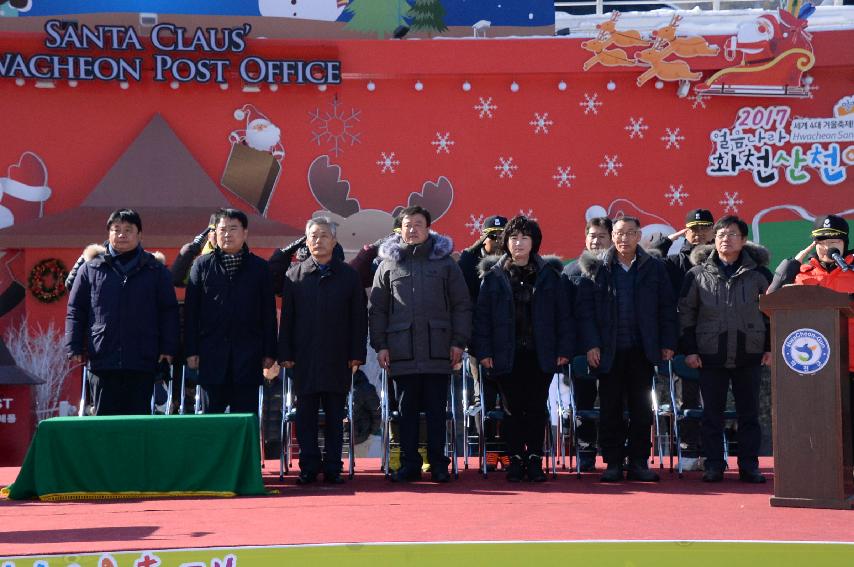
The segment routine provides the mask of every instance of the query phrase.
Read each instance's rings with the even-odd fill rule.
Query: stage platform
[[[382,542],[482,542],[651,541],[854,542],[854,511],[772,508],[768,502],[773,490],[772,459],[763,457],[760,468],[770,479],[764,486],[739,483],[735,472],[728,473],[723,484],[702,484],[699,472],[686,473],[683,479],[665,469],[660,483],[625,482],[611,485],[598,483],[598,473],[584,474],[579,479],[569,471],[559,471],[558,479],[542,484],[510,484],[499,471],[484,480],[476,469],[460,470],[460,479],[440,486],[429,482],[394,484],[382,477],[377,459],[358,460],[356,479],[343,485],[296,486],[295,472],[278,481],[278,461],[266,461],[264,478],[271,495],[258,497],[171,499],[53,503],[0,500],[0,558],[23,555],[74,554],[127,551],[311,544],[352,544]],[[0,469],[0,485],[13,482],[18,469]]]

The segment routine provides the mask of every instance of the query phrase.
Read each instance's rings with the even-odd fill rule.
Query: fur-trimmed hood
[[[770,253],[764,246],[748,241],[745,245],[742,251],[747,254],[756,265],[766,267],[768,266],[770,259]],[[703,263],[707,261],[715,250],[714,245],[709,244],[705,245],[699,245],[694,248],[689,257],[691,264],[695,266]]]
[[[578,264],[583,276],[593,279],[595,278],[600,268],[606,263],[611,263],[614,259],[616,252],[616,248],[612,247],[604,252],[596,254],[586,251],[578,258]],[[637,251],[637,263],[641,264],[651,257],[662,258],[661,252],[656,249],[648,249],[638,246]]]
[[[481,279],[497,264],[504,262],[507,257],[507,253],[500,255],[492,255],[486,256],[478,263],[478,272]],[[564,266],[562,258],[556,255],[550,255],[542,256],[536,255],[535,258],[538,258],[542,263],[542,265],[548,266],[555,270],[560,274]]]
[[[104,245],[96,244],[94,243],[87,246],[82,252],[82,256],[87,262],[90,261],[100,254],[105,254],[107,249]]]
[[[400,235],[395,234],[384,241],[380,246],[378,256],[381,260],[392,260],[398,263],[403,258],[405,249],[408,245],[405,243]],[[432,239],[432,246],[428,258],[430,260],[438,260],[448,256],[453,252],[453,240],[449,237],[430,230],[428,241]]]

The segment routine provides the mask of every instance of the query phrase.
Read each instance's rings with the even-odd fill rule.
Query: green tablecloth
[[[54,418],[40,422],[16,481],[5,490],[11,499],[67,500],[209,495],[214,496],[257,495],[265,493],[261,475],[258,418],[249,414],[227,415],[72,417]]]

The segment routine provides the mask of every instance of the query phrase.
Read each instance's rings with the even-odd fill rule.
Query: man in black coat
[[[248,234],[248,220],[244,212],[234,209],[224,209],[216,224],[217,248],[211,253],[198,257],[192,266],[185,296],[185,342],[188,366],[199,371],[198,383],[203,386],[208,397],[207,412],[220,414],[229,406],[231,413],[251,413],[257,411],[257,391],[263,379],[263,370],[272,366],[276,355],[276,310],[270,270],[266,261],[250,252],[246,242]]]
[[[138,213],[130,209],[121,209],[112,213],[107,221],[108,239],[104,250],[79,267],[69,298],[66,320],[66,348],[69,356],[77,362],[82,362],[85,356],[89,357],[92,371],[98,378],[95,400],[95,410],[98,415],[148,414],[152,389],[159,362],[166,361],[170,363],[177,352],[179,331],[178,306],[169,271],[141,246],[142,223]]]
[[[639,245],[641,237],[640,221],[633,217],[622,217],[613,223],[613,246],[601,259],[586,253],[579,261],[584,276],[578,288],[580,296],[577,302],[582,342],[587,351],[588,365],[599,374],[600,418],[600,445],[607,469],[601,476],[602,482],[616,482],[623,479],[624,448],[628,440],[629,480],[657,481],[659,476],[647,468],[650,449],[650,430],[653,418],[650,395],[653,365],[672,358],[677,342],[677,320],[675,298],[663,261],[648,254]],[[627,400],[629,415],[628,439],[623,420],[623,399]]]
[[[577,433],[579,448],[578,464],[580,472],[593,472],[595,468],[595,462],[597,450],[597,425],[595,419],[580,418]],[[604,217],[595,217],[588,220],[585,227],[585,251],[594,255],[602,255],[610,249],[612,244],[611,236],[613,227],[611,219]],[[573,386],[577,410],[593,410],[598,392],[596,380],[584,379],[576,379],[573,375]],[[573,311],[577,310],[575,303],[578,298],[577,287],[583,277],[579,260],[566,265],[562,272],[570,304]],[[571,354],[585,354],[583,351]]]
[[[293,369],[297,403],[297,433],[300,449],[300,474],[296,482],[303,484],[314,482],[321,469],[326,483],[341,483],[343,424],[346,395],[350,388],[352,373],[365,362],[367,334],[367,300],[357,272],[333,254],[336,244],[336,226],[327,218],[319,217],[309,220],[306,226],[306,241],[311,257],[288,269],[282,292],[281,322],[278,346],[278,358],[283,367]],[[322,405],[325,417],[325,442],[323,460],[318,445],[318,414]]]

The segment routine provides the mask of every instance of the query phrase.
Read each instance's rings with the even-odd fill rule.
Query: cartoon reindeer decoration
[[[667,42],[659,38],[654,42],[652,47],[635,54],[636,60],[651,66],[637,78],[637,85],[640,87],[653,77],[666,81],[696,81],[701,78],[702,72],[692,72],[688,64],[683,60],[671,61],[662,60],[673,52],[667,51]]]
[[[337,239],[346,252],[356,252],[364,246],[388,235],[392,230],[394,218],[405,206],[397,206],[390,212],[377,209],[363,209],[357,199],[350,197],[350,181],[341,178],[341,166],[330,163],[329,156],[324,155],[316,158],[309,167],[308,184],[314,198],[325,209],[314,212],[313,217],[326,216],[338,224]],[[407,206],[421,205],[431,212],[433,223],[442,217],[449,209],[453,201],[453,188],[451,183],[445,176],[440,176],[435,182],[428,180],[423,183],[421,191],[410,193],[407,202]]]
[[[621,15],[619,11],[613,11],[609,20],[597,24],[596,27],[600,34],[607,33],[610,37],[613,44],[619,47],[648,47],[652,42],[642,38],[640,32],[633,30],[616,31],[616,25],[618,20]]]
[[[720,48],[716,45],[709,45],[702,36],[677,37],[676,34],[679,23],[683,20],[683,16],[673,15],[669,24],[652,31],[652,36],[657,40],[662,40],[668,42],[664,57],[672,53],[680,57],[714,56],[718,55]]]
[[[616,32],[616,23],[620,14],[617,10],[611,13],[611,19],[596,25],[598,32],[596,38],[582,42],[581,47],[586,50],[591,51],[594,55],[583,64],[583,70],[587,71],[598,63],[604,66],[636,66],[636,62],[628,56],[625,50],[619,48],[613,49],[608,49],[612,44],[624,47],[650,45],[647,41],[640,40],[640,33],[633,30],[622,32]],[[642,43],[634,43],[639,40]]]

